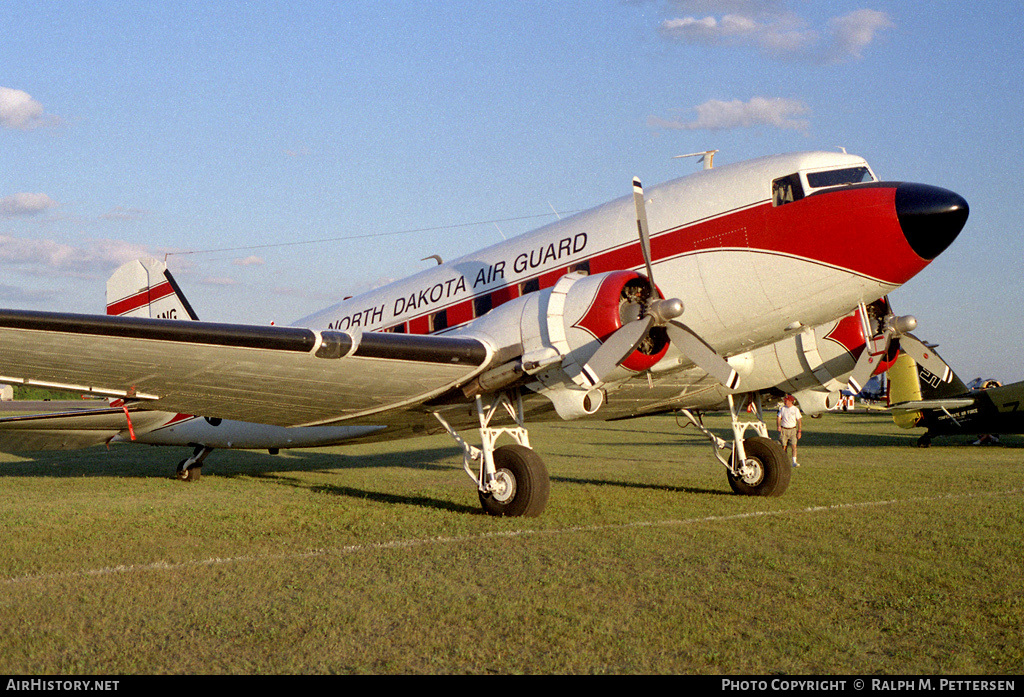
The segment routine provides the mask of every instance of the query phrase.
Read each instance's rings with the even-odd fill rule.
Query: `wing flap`
[[[127,430],[126,416],[121,408],[78,409],[66,412],[18,415],[0,418],[0,452],[34,451],[42,450],[77,449],[103,444]],[[152,418],[149,414],[141,413],[132,417],[144,428]]]
[[[110,316],[0,310],[0,381],[34,384],[62,384],[87,392],[144,399],[146,408],[286,426],[327,424],[400,408],[411,408],[465,382],[488,367],[493,352],[488,345],[476,339],[381,333],[349,334],[292,327],[267,327]]]

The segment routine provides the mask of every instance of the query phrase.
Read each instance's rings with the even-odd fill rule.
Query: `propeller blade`
[[[882,360],[887,355],[893,335],[890,330],[872,337],[866,341],[865,346],[857,361],[853,370],[848,379],[848,389],[855,394],[859,393],[870,379]]]
[[[648,278],[651,286],[651,298],[657,295],[652,271],[650,239],[645,205],[643,187],[638,177],[633,178],[633,192],[637,221],[637,227]]]
[[[857,361],[853,370],[848,379],[848,389],[856,395],[860,393],[872,375],[878,364],[878,355],[871,353],[869,346],[865,346]]]
[[[739,376],[729,363],[715,352],[713,348],[686,326],[676,321],[669,321],[666,326],[669,337],[673,344],[689,359],[706,372],[728,388],[733,390],[739,386]]]
[[[899,340],[900,349],[909,355],[918,365],[939,378],[943,382],[948,382],[952,379],[953,371],[942,359],[912,334],[906,333],[901,336]]]
[[[628,323],[616,330],[595,352],[583,367],[583,374],[595,385],[601,384],[607,376],[624,360],[633,352],[646,336],[654,321],[653,317],[649,315]]]

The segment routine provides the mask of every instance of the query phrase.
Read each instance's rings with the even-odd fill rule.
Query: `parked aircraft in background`
[[[927,428],[926,432],[918,440],[918,447],[928,447],[934,437],[964,435],[983,436],[979,443],[998,442],[998,434],[1024,434],[1024,381],[1003,386],[994,380],[979,381],[978,387],[968,388],[955,374],[950,382],[944,383],[926,369],[918,365],[911,357],[901,355],[889,370],[889,401],[895,423],[903,428]]]
[[[352,440],[384,440],[446,430],[464,450],[464,464],[488,513],[537,516],[546,505],[550,480],[541,458],[530,448],[526,422],[532,419],[618,418],[676,410],[691,414],[728,400],[734,420],[732,445],[706,432],[735,492],[754,495],[780,495],[789,483],[789,463],[760,418],[751,426],[733,396],[775,387],[797,393],[805,412],[825,407],[847,382],[862,382],[884,368],[896,340],[941,374],[945,367],[909,334],[914,319],[895,317],[883,296],[918,273],[958,236],[968,217],[967,203],[955,193],[927,185],[878,181],[864,159],[843,153],[798,153],[707,169],[645,192],[635,179],[633,197],[624,197],[335,305],[286,327],[217,324],[173,319],[0,310],[0,381],[59,387],[123,400],[106,413],[105,439],[153,439],[195,445],[195,453],[178,467],[186,479],[213,447],[283,448]],[[0,445],[17,448],[18,430],[33,447],[77,447],[82,428],[42,418],[0,422]],[[137,286],[147,313],[160,314],[159,275]],[[478,428],[482,445],[469,445],[459,432]],[[502,435],[516,442],[495,448]]]

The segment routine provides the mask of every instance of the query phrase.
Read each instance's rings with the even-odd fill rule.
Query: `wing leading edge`
[[[283,426],[303,426],[328,424],[400,408],[412,408],[462,384],[487,368],[494,351],[478,339],[383,333],[348,333],[291,327],[258,326],[14,310],[0,310],[0,381],[56,387],[93,394],[137,399],[147,408]]]

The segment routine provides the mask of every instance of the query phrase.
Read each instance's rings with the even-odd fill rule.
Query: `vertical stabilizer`
[[[129,262],[116,269],[107,282],[106,301],[108,315],[190,320],[197,320],[198,318],[164,263],[155,259],[145,258]]]
[[[890,405],[908,402],[916,402],[922,399],[921,385],[918,376],[918,367],[915,361],[908,355],[901,353],[887,372],[888,390],[888,401]],[[912,428],[916,426],[922,417],[922,412],[918,410],[893,409],[892,414],[895,424],[901,428]]]
[[[888,388],[888,401],[890,405],[913,401],[920,401],[922,397],[921,385],[918,375],[918,367],[916,363],[910,356],[901,353],[887,372]]]
[[[949,382],[944,382],[938,377],[921,367],[908,355],[901,352],[892,366],[888,369],[888,381],[889,389],[888,402],[890,406],[908,402],[916,402],[946,399],[963,396],[969,390],[954,372]],[[919,409],[896,409],[892,411],[895,423],[902,428],[911,428],[919,424],[923,412]]]

